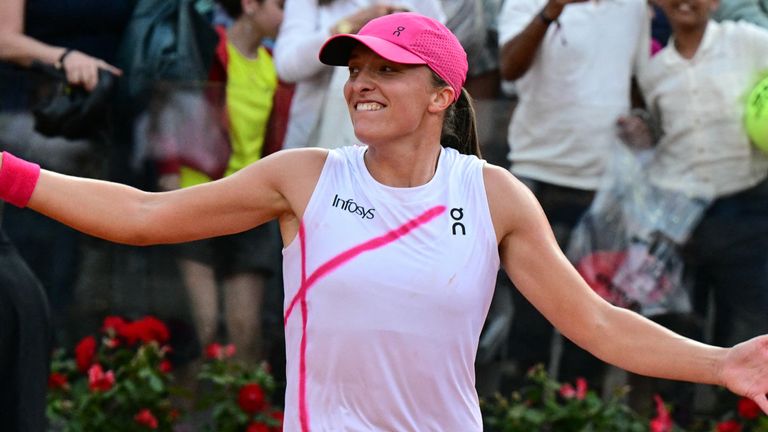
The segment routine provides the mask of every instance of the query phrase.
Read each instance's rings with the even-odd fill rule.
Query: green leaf
[[[152,389],[153,390],[158,393],[161,393],[165,391],[165,385],[163,381],[158,375],[153,373],[148,376],[148,378],[149,384]]]

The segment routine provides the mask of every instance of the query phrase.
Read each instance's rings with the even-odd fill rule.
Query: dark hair
[[[241,0],[216,0],[218,4],[222,7],[229,17],[233,19],[238,19],[243,13],[242,5]],[[264,0],[256,0],[257,3],[262,4]]]
[[[476,117],[473,100],[470,94],[463,87],[458,99],[446,111],[440,140],[442,146],[456,149],[463,154],[481,157],[481,153],[476,126]],[[443,87],[448,85],[443,79],[433,72],[433,81],[436,87]]]
[[[239,18],[243,12],[241,0],[216,0],[217,2],[227,14],[230,18],[235,19]]]

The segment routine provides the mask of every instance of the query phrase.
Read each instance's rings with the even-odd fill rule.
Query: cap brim
[[[328,39],[320,50],[319,57],[320,61],[325,64],[335,66],[347,66],[352,49],[359,43],[363,44],[380,56],[393,62],[404,64],[427,64],[424,60],[396,44],[373,36],[348,34],[339,34]]]

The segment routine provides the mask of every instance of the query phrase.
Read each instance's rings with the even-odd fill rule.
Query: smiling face
[[[408,65],[392,62],[381,57],[362,44],[358,44],[352,51],[349,60],[349,78],[344,88],[344,94],[357,138],[367,144],[391,141],[409,137],[418,139],[425,134],[434,134],[434,124],[437,124],[437,138],[442,124],[442,113],[452,102],[453,90],[448,87],[435,87],[431,70],[423,65]]]
[[[656,0],[657,4],[661,7],[675,32],[686,31],[706,28],[706,25],[710,18],[710,16],[717,8],[719,4],[719,0]]]

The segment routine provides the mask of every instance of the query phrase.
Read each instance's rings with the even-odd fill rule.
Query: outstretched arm
[[[505,170],[489,166],[486,170],[486,186],[504,268],[518,289],[562,334],[583,348],[605,361],[635,373],[662,378],[726,386],[738,394],[752,398],[768,413],[768,402],[765,395],[768,390],[768,336],[756,338],[729,349],[704,344],[681,336],[629,310],[613,306],[602,299],[586,284],[561,251],[555,240],[543,211],[530,191]]]
[[[193,187],[169,192],[151,193],[120,184],[97,180],[74,177],[43,170],[29,202],[28,207],[85,233],[116,242],[138,245],[181,242],[243,231],[277,217],[293,215],[300,217],[307,199],[318,178],[327,153],[320,149],[301,149],[276,153],[224,179]]]

